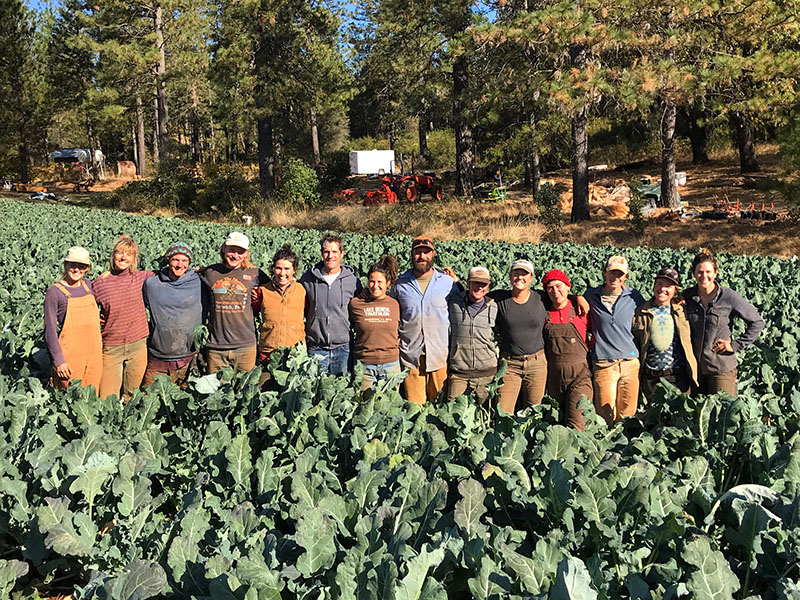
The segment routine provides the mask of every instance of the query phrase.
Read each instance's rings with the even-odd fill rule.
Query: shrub
[[[281,183],[278,192],[278,199],[283,202],[295,206],[308,208],[318,206],[321,202],[320,186],[319,179],[315,170],[305,164],[302,160],[295,158],[290,158],[287,162]]]
[[[555,186],[549,183],[545,183],[540,188],[535,198],[539,214],[538,220],[546,227],[549,233],[554,233],[559,231],[562,225],[560,199],[559,193]]]
[[[245,207],[251,200],[259,195],[258,185],[248,177],[245,168],[241,164],[222,164],[205,166],[202,181],[202,185],[197,198],[197,210],[204,212],[231,213],[242,213]]]
[[[630,190],[629,205],[629,221],[628,228],[631,233],[638,237],[643,237],[647,224],[647,222],[642,213],[645,202],[643,194],[640,187],[640,182],[636,179],[631,179],[628,184]]]

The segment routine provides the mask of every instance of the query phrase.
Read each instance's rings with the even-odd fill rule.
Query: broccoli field
[[[176,239],[191,244],[198,264],[214,263],[229,226],[0,199],[0,249],[0,598],[38,598],[66,594],[82,599],[204,598],[250,600],[302,598],[385,599],[527,598],[574,599],[800,599],[800,323],[795,305],[800,295],[800,262],[752,256],[718,255],[721,283],[737,290],[761,312],[767,326],[756,344],[740,355],[739,396],[686,397],[666,387],[634,417],[609,430],[587,402],[587,429],[581,433],[556,424],[556,408],[548,401],[517,416],[498,415],[465,399],[420,407],[402,400],[390,380],[366,392],[346,379],[325,375],[301,347],[274,354],[269,367],[280,389],[261,393],[256,371],[234,376],[230,370],[194,379],[185,391],[163,378],[125,405],[113,397],[103,402],[79,386],[58,393],[45,384],[50,369],[42,332],[44,290],[61,275],[61,262],[69,245],[87,246],[94,262],[90,278],[106,270],[111,246],[120,233],[129,233],[139,244],[144,268],[157,268],[159,255]],[[565,244],[521,245],[455,240],[437,244],[437,265],[450,265],[462,278],[475,263],[489,267],[494,287],[507,286],[507,269],[514,257],[526,256],[541,274],[552,267],[569,273],[576,293],[601,282],[602,263],[615,249]],[[302,258],[301,271],[318,260],[320,231],[250,228],[252,262],[267,270],[273,251],[288,241]],[[690,251],[637,249],[623,251],[631,265],[629,283],[649,298],[653,274],[662,266],[675,266],[687,283]],[[370,263],[388,251],[407,263],[409,238],[346,234],[344,260],[363,276]]]

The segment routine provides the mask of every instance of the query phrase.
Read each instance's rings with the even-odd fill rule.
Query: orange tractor
[[[383,178],[384,184],[392,189],[401,201],[414,202],[423,194],[430,194],[433,200],[441,200],[443,195],[442,187],[437,183],[436,178],[432,175],[420,175],[410,174],[398,175],[390,174]]]
[[[350,202],[359,197],[364,198],[363,206],[376,206],[384,204],[394,204],[400,202],[414,202],[423,194],[430,194],[433,199],[441,200],[443,196],[442,187],[437,182],[433,175],[395,174],[382,176],[382,183],[379,188],[375,190],[365,191],[354,188],[338,190],[334,195],[334,199],[341,202]]]

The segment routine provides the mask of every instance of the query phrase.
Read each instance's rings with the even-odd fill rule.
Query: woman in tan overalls
[[[578,316],[574,303],[569,297],[571,284],[567,276],[562,271],[554,269],[546,273],[543,279],[543,286],[548,295],[547,315],[544,327],[544,348],[548,366],[547,382],[546,386],[548,395],[557,400],[559,405],[560,423],[583,431],[586,421],[578,407],[581,398],[585,396],[591,401],[593,397],[593,389],[588,360],[588,314]]]
[[[52,359],[53,368],[52,382],[55,387],[64,390],[72,379],[79,379],[83,387],[91,385],[98,389],[102,370],[102,343],[100,329],[99,309],[92,292],[91,283],[85,276],[91,265],[88,251],[81,247],[70,247],[64,260],[64,274],[62,279],[47,289],[44,306],[44,323],[45,337]]]

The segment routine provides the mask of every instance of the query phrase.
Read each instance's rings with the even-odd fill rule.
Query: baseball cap
[[[234,231],[229,234],[224,243],[228,246],[237,246],[247,250],[249,249],[250,242],[248,237],[244,234],[240,232]]]
[[[85,248],[78,246],[74,246],[69,248],[63,262],[71,262],[91,266],[91,262],[89,252]]]
[[[544,276],[542,286],[546,287],[549,282],[555,280],[563,282],[567,287],[571,287],[571,283],[569,279],[566,274],[562,270],[554,269],[547,272]]]
[[[623,256],[615,255],[608,258],[605,267],[604,271],[617,270],[622,272],[627,275],[629,271],[628,263],[627,259]]]
[[[164,255],[164,259],[168,261],[174,256],[178,254],[183,254],[189,259],[189,263],[193,261],[193,254],[191,249],[189,245],[180,241],[178,241],[171,244],[168,248]]]
[[[510,268],[509,272],[518,269],[524,270],[532,275],[535,271],[531,262],[525,259],[516,259],[512,264]]]
[[[468,275],[467,282],[472,281],[489,284],[490,282],[490,274],[487,268],[482,266],[475,266],[470,269]]]
[[[675,284],[676,286],[680,286],[679,275],[677,271],[673,268],[669,267],[664,267],[658,271],[656,275],[655,279],[661,278],[669,280]]]
[[[416,237],[412,240],[412,250],[421,247],[425,247],[434,250],[434,245],[433,241],[430,236],[425,235],[421,235]]]

